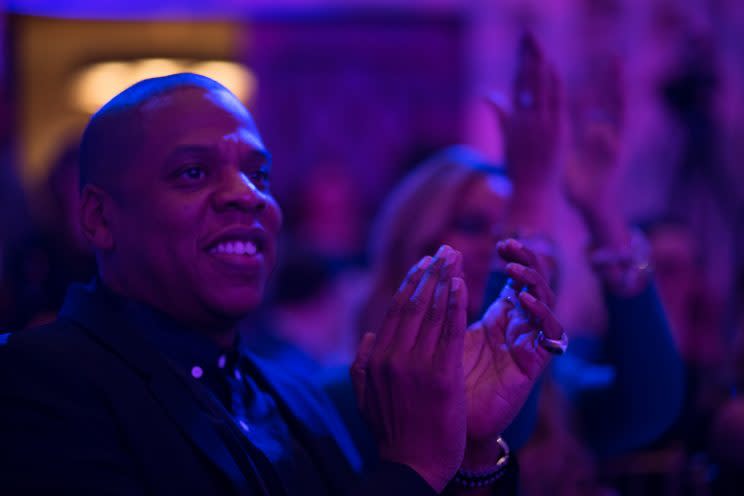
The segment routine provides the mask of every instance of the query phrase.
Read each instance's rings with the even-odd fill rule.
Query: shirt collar
[[[177,321],[163,312],[143,303],[122,296],[107,288],[99,279],[97,284],[107,297],[121,308],[129,325],[139,330],[145,338],[149,342],[162,354],[184,372],[198,379],[208,370],[216,369],[233,368],[237,360],[240,340],[238,335],[234,344],[228,349],[221,349],[206,335]]]

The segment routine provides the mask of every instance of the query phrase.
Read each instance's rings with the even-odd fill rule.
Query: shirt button
[[[191,375],[196,379],[202,378],[203,372],[202,368],[198,366],[194,366],[191,370]]]
[[[220,355],[218,359],[218,366],[220,369],[224,369],[226,364],[226,356],[224,355]]]
[[[240,381],[241,379],[242,381],[242,375],[241,373],[237,368],[234,373],[236,379]]]

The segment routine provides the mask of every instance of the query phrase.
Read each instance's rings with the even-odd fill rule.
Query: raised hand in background
[[[516,190],[530,190],[552,184],[557,179],[562,125],[561,87],[555,66],[546,58],[532,33],[527,33],[519,41],[517,67],[511,90],[510,98],[506,99],[498,94],[491,95],[489,101],[496,113],[503,137],[507,170]]]

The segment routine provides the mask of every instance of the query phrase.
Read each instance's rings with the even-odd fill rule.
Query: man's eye
[[[266,188],[268,185],[269,180],[269,176],[268,171],[264,170],[259,170],[251,173],[249,176],[250,181],[259,189]]]
[[[206,174],[206,172],[202,166],[191,166],[181,172],[180,176],[191,181],[201,180]]]

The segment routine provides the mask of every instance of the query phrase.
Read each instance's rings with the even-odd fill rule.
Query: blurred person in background
[[[34,219],[30,232],[7,247],[4,260],[6,280],[15,301],[11,314],[6,316],[8,327],[16,328],[37,325],[53,320],[62,304],[67,287],[72,283],[88,281],[95,272],[95,259],[81,231],[78,215],[79,207],[79,155],[78,144],[75,140],[62,146],[52,163],[47,181],[35,197],[39,200],[33,211]]]
[[[358,267],[363,253],[363,210],[357,190],[356,179],[352,176],[351,169],[335,159],[329,158],[317,161],[309,167],[306,180],[298,183],[294,192],[286,200],[288,234],[293,246],[300,246],[307,254],[314,254],[326,264],[334,273],[341,272],[346,269]]]
[[[308,168],[307,179],[297,183],[294,190],[283,203],[286,222],[286,230],[281,245],[286,248],[279,258],[277,276],[273,282],[259,319],[252,322],[253,327],[244,326],[243,332],[256,353],[308,374],[351,362],[357,346],[357,337],[353,330],[352,322],[366,282],[363,270],[362,237],[362,207],[356,191],[355,178],[333,158],[316,162]]]
[[[741,447],[744,446],[744,285],[744,270],[738,274],[735,297],[734,329],[731,338],[731,352],[727,359],[730,365],[731,381],[728,396],[722,403],[715,413],[710,431],[706,433],[712,460],[715,465],[716,475],[713,481],[713,494],[724,496],[738,495],[744,487],[744,452]]]
[[[697,254],[708,293],[706,299],[715,306],[718,316],[728,314],[743,241],[744,176],[740,163],[742,152],[742,123],[744,104],[741,32],[742,12],[741,3],[726,1],[709,3],[656,0],[635,5],[639,21],[630,44],[634,56],[628,57],[630,86],[629,110],[633,125],[628,127],[627,166],[624,187],[635,192],[624,204],[624,209],[634,219],[674,219],[681,222],[695,235]]]
[[[516,449],[521,448],[523,486],[528,494],[601,494],[592,454],[608,455],[627,452],[655,440],[676,418],[682,394],[682,376],[680,360],[649,274],[646,246],[639,233],[631,233],[610,196],[617,159],[616,142],[606,143],[605,138],[619,139],[606,130],[590,130],[604,140],[585,135],[583,153],[566,177],[568,194],[592,234],[591,256],[596,273],[604,288],[604,299],[609,317],[605,338],[576,346],[579,351],[556,362],[553,377],[545,382],[549,392],[540,396],[540,419],[533,440],[523,447],[534,428],[535,404],[524,410],[504,436]],[[371,234],[372,287],[360,314],[359,332],[375,327],[390,294],[407,264],[440,243],[449,243],[462,252],[465,279],[472,299],[467,312],[473,321],[514,272],[495,257],[498,240],[516,232],[524,245],[538,253],[537,264],[547,280],[560,287],[560,281],[572,277],[561,269],[559,256],[549,234],[535,226],[545,222],[543,208],[551,208],[545,190],[560,185],[561,99],[557,75],[532,36],[525,36],[520,43],[518,67],[512,92],[513,112],[497,107],[505,143],[506,169],[493,164],[468,147],[455,147],[442,151],[420,165],[399,184],[384,205]],[[328,387],[337,404],[349,403],[348,387],[332,381]],[[583,294],[558,294],[558,298],[574,298],[581,305]]]
[[[325,261],[313,253],[302,250],[286,254],[280,262],[270,291],[269,302],[261,312],[257,322],[253,322],[254,328],[242,330],[253,353],[295,370],[304,377],[319,373],[322,369],[350,363],[358,340],[350,332],[350,323],[355,307],[348,291],[344,292],[340,279],[345,276],[336,274]]]
[[[26,203],[26,199],[14,166],[9,155],[6,150],[0,150],[0,327],[12,325],[16,319],[16,296],[12,283],[8,275],[9,265],[7,261],[8,253],[22,239],[26,237],[30,217]]]

